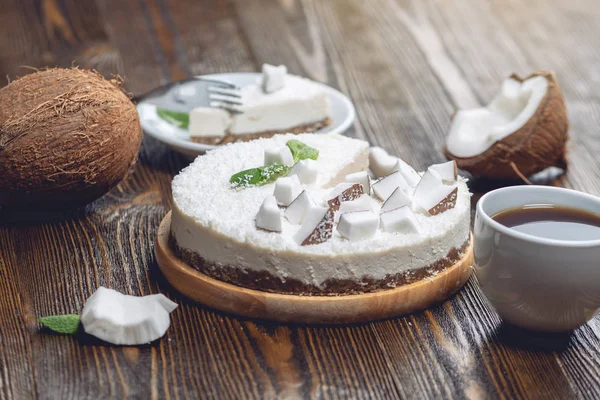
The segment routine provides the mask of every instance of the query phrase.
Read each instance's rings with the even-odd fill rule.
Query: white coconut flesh
[[[460,158],[467,158],[476,156],[484,152],[497,142],[522,128],[536,113],[548,90],[548,82],[546,78],[541,76],[536,76],[521,82],[512,78],[508,78],[503,82],[500,93],[485,107],[458,111],[453,120],[450,132],[447,138],[446,147],[449,153]]]

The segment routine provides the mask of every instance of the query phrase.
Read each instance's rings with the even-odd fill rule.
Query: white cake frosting
[[[242,170],[263,165],[264,149],[282,146],[290,139],[296,139],[319,150],[318,165],[319,173],[315,184],[305,186],[312,199],[319,203],[329,200],[332,186],[343,181],[346,174],[367,170],[369,146],[366,142],[337,135],[304,135],[278,135],[271,138],[227,145],[199,157],[173,179],[173,206],[171,232],[179,247],[201,255],[208,262],[256,271],[266,271],[281,279],[294,278],[305,284],[319,287],[330,278],[356,280],[366,276],[378,280],[404,271],[426,267],[447,256],[452,249],[459,249],[468,241],[470,228],[470,194],[463,178],[457,179],[458,193],[455,207],[438,215],[430,216],[425,213],[414,212],[420,228],[419,233],[406,234],[388,233],[379,229],[372,238],[350,242],[335,231],[331,240],[315,245],[301,246],[292,238],[300,227],[283,218],[281,233],[256,229],[255,218],[265,198],[273,194],[274,184],[233,190],[228,180],[232,175]]]
[[[204,136],[224,136],[228,133],[234,135],[239,135],[275,131],[281,131],[322,121],[330,117],[330,108],[328,95],[322,86],[308,79],[288,74],[283,77],[284,82],[283,87],[271,93],[265,93],[263,89],[262,78],[258,79],[256,83],[242,87],[240,91],[242,106],[238,107],[243,113],[230,113],[219,108],[207,107],[200,107],[193,109],[190,113],[190,123],[189,128],[191,136],[199,137]]]

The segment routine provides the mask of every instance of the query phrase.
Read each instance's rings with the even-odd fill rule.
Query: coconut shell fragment
[[[16,80],[0,90],[0,205],[45,209],[65,209],[84,205],[102,196],[124,178],[136,160],[141,142],[142,133],[136,108],[127,95],[122,91],[118,82],[106,80],[96,72],[77,69],[61,69],[57,68],[36,72]]]
[[[531,78],[539,76],[544,77],[548,82],[547,91],[534,114],[522,127],[495,143],[485,151],[475,156],[467,158],[456,157],[445,148],[444,153],[449,160],[455,160],[458,168],[468,171],[475,176],[496,179],[521,179],[553,166],[566,169],[567,165],[566,150],[566,143],[568,139],[568,120],[565,102],[554,72],[537,72],[524,79],[512,74],[511,78],[521,83]]]
[[[327,204],[332,211],[338,211],[340,207],[341,202],[356,200],[357,199],[364,194],[363,185],[356,183],[349,188],[343,191],[340,195],[328,200]]]

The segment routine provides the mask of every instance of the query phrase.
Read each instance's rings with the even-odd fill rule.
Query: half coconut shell
[[[519,129],[495,143],[481,154],[467,158],[456,157],[444,148],[445,156],[450,160],[455,160],[459,168],[467,171],[477,177],[483,177],[495,179],[521,179],[552,166],[566,169],[567,165],[566,150],[566,143],[568,139],[568,121],[565,102],[554,73],[542,71],[533,74],[526,78],[522,78],[514,74],[510,77],[521,83],[531,78],[538,76],[546,78],[548,82],[547,91],[533,116]]]

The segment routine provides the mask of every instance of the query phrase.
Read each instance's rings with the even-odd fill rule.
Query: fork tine
[[[244,104],[240,101],[234,100],[236,99],[230,97],[217,94],[211,94],[213,93],[209,94],[209,100],[216,102],[219,102],[231,105],[235,105],[240,106]]]
[[[195,79],[214,84],[221,87],[228,89],[232,89],[239,90],[238,86],[230,82],[223,80],[216,79],[203,77],[195,77]]]
[[[223,89],[218,87],[210,86],[208,88],[208,92],[220,95],[222,95],[235,98],[241,98],[241,94],[237,91],[233,89]]]

